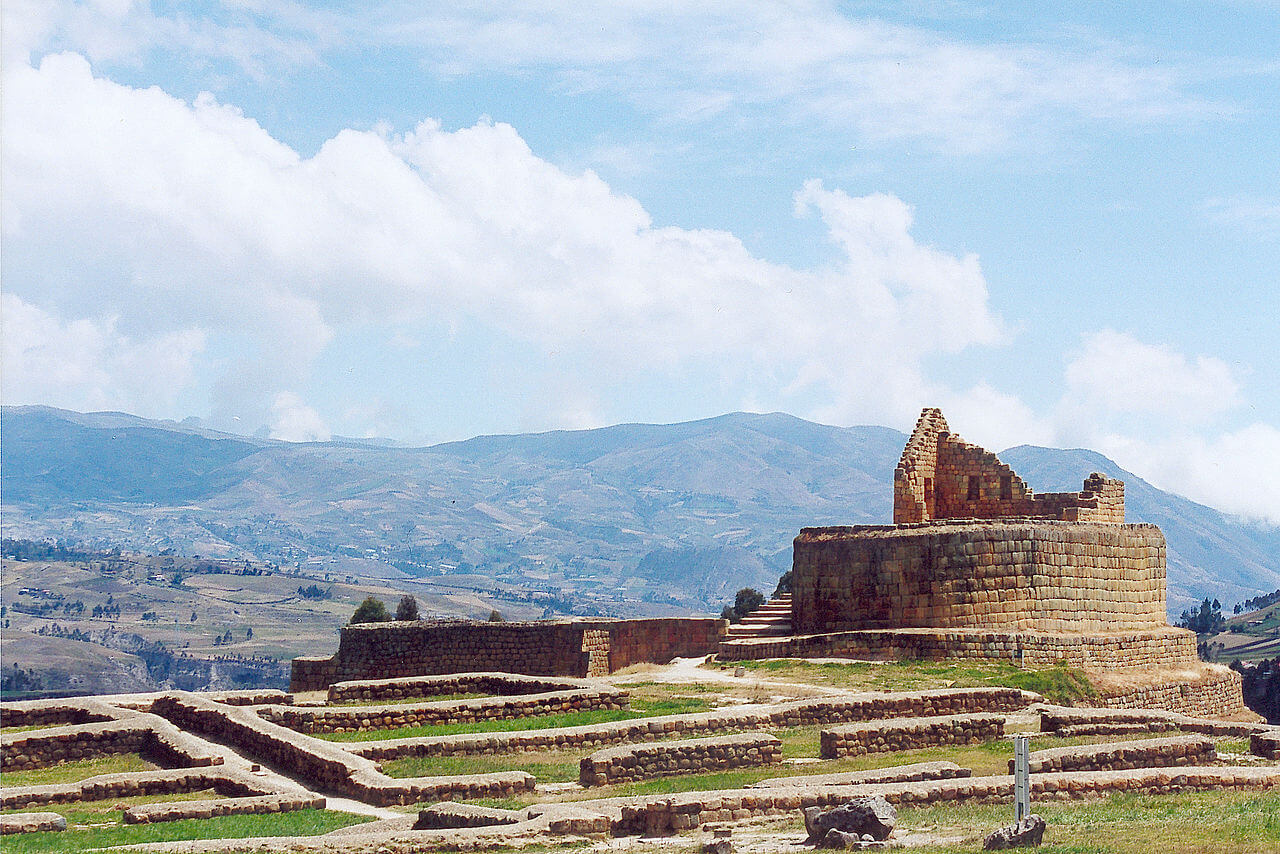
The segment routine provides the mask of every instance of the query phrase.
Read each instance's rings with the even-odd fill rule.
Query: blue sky
[[[1280,3],[1071,3],[1050,11],[1028,3],[620,2],[586,12],[570,2],[146,3],[10,2],[4,4],[4,402],[121,410],[294,440],[374,434],[416,444],[479,434],[699,418],[733,410],[780,411],[839,425],[875,423],[908,429],[922,405],[940,405],[964,437],[997,448],[1019,443],[1093,447],[1161,486],[1228,510],[1280,523],[1280,35]]]

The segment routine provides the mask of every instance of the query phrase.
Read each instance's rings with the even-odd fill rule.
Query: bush
[[[763,594],[752,588],[743,588],[737,592],[733,606],[726,605],[721,613],[721,617],[733,623],[739,622],[749,614],[765,603],[766,599]]]
[[[776,598],[792,592],[792,570],[788,570],[781,576],[771,597]]]
[[[390,621],[392,618],[385,605],[382,601],[370,595],[357,607],[349,622],[351,624],[381,622]]]
[[[418,604],[415,597],[411,595],[405,595],[400,599],[396,609],[395,618],[398,621],[415,621],[419,619],[419,611]]]

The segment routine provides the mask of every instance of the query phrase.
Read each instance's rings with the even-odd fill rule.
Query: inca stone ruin
[[[870,798],[900,810],[891,841],[910,833],[913,807],[1011,802],[1010,736],[1021,732],[1032,739],[1030,790],[1035,803],[1212,790],[1258,792],[1280,788],[1280,731],[1243,708],[1238,674],[1197,660],[1194,634],[1165,624],[1165,542],[1156,526],[1124,522],[1124,483],[1092,474],[1078,493],[1036,494],[997,457],[952,435],[939,410],[925,409],[895,471],[894,525],[805,528],[795,540],[791,593],[731,629],[721,619],[555,620],[515,623],[409,621],[345,626],[336,655],[295,659],[290,692],[170,693],[4,703],[0,832],[28,834],[74,833],[59,811],[116,801],[125,825],[226,816],[345,811],[368,821],[309,838],[261,836],[233,843],[237,850],[395,851],[575,844],[588,839],[682,834],[752,852],[754,821],[759,851],[775,851],[778,838],[803,845],[806,826],[827,810]],[[1008,684],[903,691],[806,685],[697,664],[704,656],[730,662],[769,658],[932,659],[1036,669],[1066,663],[1099,680],[1086,705],[1070,708]],[[119,755],[137,755],[149,770],[86,775],[70,782],[13,784],[11,776]],[[688,701],[692,710],[670,712],[637,698]],[[734,785],[708,786],[728,773],[739,776]]]

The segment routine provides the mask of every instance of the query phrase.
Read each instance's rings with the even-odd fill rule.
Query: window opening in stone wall
[[[967,496],[967,500],[972,501],[977,501],[980,497],[980,480],[978,476],[970,475],[968,479]]]
[[[1012,498],[1012,477],[1008,475],[1001,476],[1000,496],[1002,500],[1008,500]]]

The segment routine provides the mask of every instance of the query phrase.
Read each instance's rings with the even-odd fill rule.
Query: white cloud
[[[1204,208],[1211,221],[1245,236],[1275,239],[1280,237],[1280,199],[1257,196],[1234,196],[1206,200]]]
[[[1154,415],[1179,422],[1200,422],[1239,404],[1239,386],[1229,366],[1221,360],[1202,355],[1192,361],[1167,347],[1140,342],[1131,335],[1111,330],[1104,330],[1085,337],[1083,349],[1067,364],[1065,375],[1067,390],[1065,404],[1097,413]]]
[[[340,328],[382,324],[407,336],[415,323],[469,321],[584,365],[594,383],[697,364],[767,388],[830,387],[838,397],[830,412],[841,420],[909,420],[920,403],[921,361],[929,354],[996,342],[1000,334],[977,258],[954,256],[914,240],[910,207],[888,194],[857,198],[810,181],[795,197],[799,214],[818,213],[842,254],[827,270],[799,270],[757,259],[729,232],[656,226],[636,199],[617,194],[592,172],[572,175],[539,158],[509,125],[481,124],[451,133],[428,121],[404,136],[344,130],[305,159],[235,110],[205,95],[188,105],[155,89],[137,90],[94,77],[82,57],[62,53],[7,76],[4,169],[7,285],[16,293],[43,293],[83,315],[117,314],[153,337],[200,324],[221,341],[243,341],[214,394],[217,407],[248,424],[270,422],[282,392],[297,386]]]
[[[276,395],[272,405],[272,419],[270,427],[270,438],[293,442],[327,441],[332,437],[331,432],[318,412],[306,404],[296,393],[285,391]]]
[[[205,347],[205,334],[197,328],[178,329],[139,339],[120,334],[116,317],[81,318],[67,321],[8,292],[0,298],[2,308],[3,398],[7,404],[45,404],[80,410],[123,409],[150,416],[168,415],[167,408],[193,381],[193,360]]]
[[[975,43],[924,28],[895,25],[869,17],[859,18],[824,0],[782,4],[766,0],[677,4],[659,0],[598,4],[585,14],[581,4],[562,0],[478,0],[463,4],[407,4],[388,2],[319,10],[294,3],[233,3],[201,11],[158,13],[145,3],[80,4],[58,0],[38,3],[16,0],[12,11],[16,59],[45,50],[75,50],[97,61],[138,62],[154,51],[192,61],[232,64],[267,82],[303,67],[322,66],[354,51],[409,50],[434,72],[446,76],[473,74],[546,75],[561,89],[615,93],[672,122],[698,122],[734,114],[740,122],[766,111],[769,120],[852,130],[877,140],[920,139],[946,150],[973,152],[1005,147],[1080,121],[1142,123],[1203,114],[1206,106],[1186,91],[1193,73],[1178,69],[1167,55],[1144,58],[1091,44]]]

